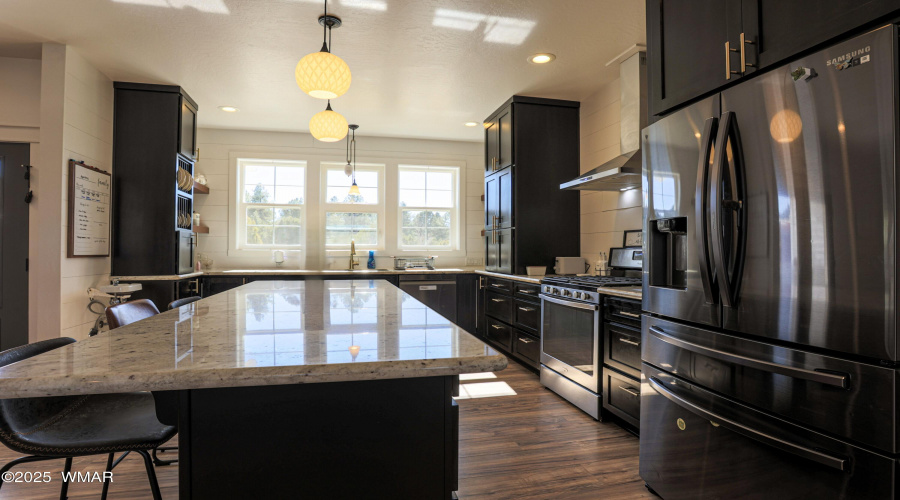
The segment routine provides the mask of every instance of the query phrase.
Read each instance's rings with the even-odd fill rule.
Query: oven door
[[[596,305],[564,300],[541,294],[541,363],[556,372],[595,393],[599,393],[601,362],[599,339],[600,307]]]

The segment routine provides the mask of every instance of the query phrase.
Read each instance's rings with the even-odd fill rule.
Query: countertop
[[[597,291],[599,294],[626,298],[635,299],[639,301],[642,300],[642,287],[598,287]]]
[[[142,391],[154,391],[442,376],[503,370],[508,359],[457,326],[430,312],[428,308],[385,280],[300,281],[256,281],[152,317],[7,366],[0,369],[0,398],[51,396]],[[359,346],[356,356],[350,346]]]
[[[487,271],[479,269],[472,272],[482,275],[511,280],[535,284],[540,284],[541,280],[544,276],[511,275],[507,274]]]
[[[266,268],[264,269],[233,269],[201,271],[180,275],[134,275],[110,276],[110,280],[129,281],[174,281],[204,276],[250,276],[254,275],[263,276],[324,276],[375,275],[426,274],[461,274],[474,272],[476,268],[451,268],[398,270],[392,269],[358,269],[354,270],[336,269],[314,270],[296,269]]]

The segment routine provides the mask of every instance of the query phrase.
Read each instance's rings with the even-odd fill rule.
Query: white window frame
[[[327,171],[332,169],[343,171],[346,164],[335,161],[320,161],[320,202],[318,206],[320,226],[320,242],[326,256],[334,256],[348,254],[350,249],[350,245],[326,245],[326,213],[331,212],[373,213],[377,215],[378,220],[376,245],[364,245],[357,243],[355,246],[358,252],[362,250],[370,250],[381,251],[385,250],[386,217],[385,212],[386,201],[385,178],[385,164],[374,162],[357,163],[356,171],[376,172],[378,176],[378,200],[377,204],[359,203],[332,203],[327,200]]]
[[[236,161],[235,207],[234,216],[235,240],[234,249],[243,252],[271,252],[275,250],[296,251],[302,251],[306,245],[306,236],[308,228],[307,219],[308,206],[309,202],[307,194],[308,190],[310,162],[298,159],[249,158],[239,157]],[[297,164],[302,164],[304,181],[303,192],[303,203],[298,205],[294,204],[264,203],[266,204],[246,203],[243,198],[244,190],[244,167],[251,164],[276,166],[280,164],[286,166],[302,166]],[[247,245],[246,240],[246,211],[248,207],[300,209],[301,213],[301,230],[300,243],[296,245]]]
[[[438,165],[432,165],[425,163],[404,162],[397,165],[397,196],[395,201],[397,213],[396,218],[396,243],[398,251],[409,252],[429,253],[436,252],[454,252],[461,249],[461,206],[460,182],[462,168],[458,166]],[[452,191],[453,207],[448,208],[436,207],[424,207],[400,206],[399,192],[400,188],[400,176],[403,171],[420,172],[450,172],[453,177],[453,186]],[[402,240],[402,214],[404,210],[439,211],[451,211],[450,246],[433,247],[425,245],[403,245]]]

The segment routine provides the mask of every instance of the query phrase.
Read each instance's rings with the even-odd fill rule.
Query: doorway
[[[25,200],[29,184],[25,177],[26,170],[23,166],[28,165],[30,160],[30,144],[0,143],[0,351],[28,343],[28,264],[29,216],[28,205]]]

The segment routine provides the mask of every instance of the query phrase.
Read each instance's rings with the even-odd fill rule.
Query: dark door
[[[192,159],[196,159],[197,148],[196,147],[196,118],[197,110],[193,105],[182,96],[181,99],[181,110],[179,120],[179,128],[180,132],[179,139],[179,152],[184,155]]]
[[[485,173],[489,174],[496,170],[498,161],[500,154],[500,139],[499,124],[494,116],[493,117],[485,122]]]
[[[498,174],[498,193],[497,210],[497,223],[499,228],[509,228],[514,226],[513,215],[513,186],[512,179],[513,175],[512,168]]]
[[[718,326],[720,322],[720,308],[712,273],[712,264],[709,259],[708,226],[702,207],[707,203],[700,194],[705,193],[717,124],[718,96],[713,96],[663,118],[645,129],[642,134],[644,158],[644,243],[643,306],[646,311],[665,316],[708,325]]]
[[[742,22],[745,39],[752,43],[745,46],[747,60],[759,67],[769,66],[842,34],[876,20],[900,9],[896,0],[790,0],[742,0]],[[756,69],[748,66],[748,72]]]
[[[694,0],[689,2],[672,0],[647,0],[648,67],[650,78],[650,112],[654,115],[662,113],[693,98],[718,88],[736,75],[726,73],[726,60],[730,71],[737,71],[739,63],[738,52],[732,52],[726,55],[725,42],[737,50],[741,18],[741,0]]]
[[[498,252],[499,248],[497,244],[497,234],[499,231],[489,229],[485,231],[485,268],[489,271],[497,271],[499,268],[499,256]]]
[[[496,116],[496,121],[498,125],[499,141],[499,152],[497,164],[497,169],[502,169],[507,167],[513,165],[514,161],[513,157],[512,132],[512,120],[513,114],[512,105]]]
[[[513,237],[513,229],[501,229],[496,231],[497,249],[497,272],[513,273],[514,245]]]
[[[494,175],[485,179],[485,229],[492,229],[498,227],[498,223],[497,219],[500,215],[500,202],[501,198],[500,185],[500,176]]]
[[[728,330],[885,360],[898,361],[895,327],[896,223],[895,176],[896,154],[896,27],[888,26],[773,70],[723,92],[718,144],[727,136],[728,148],[717,152],[711,175],[710,220],[717,228],[712,244],[723,306],[723,326]],[[807,67],[814,78],[791,71]]]
[[[29,215],[25,197],[28,190],[28,182],[25,178],[25,165],[29,164],[29,144],[0,143],[0,351],[26,344],[28,340],[28,273],[27,269],[29,228]]]

